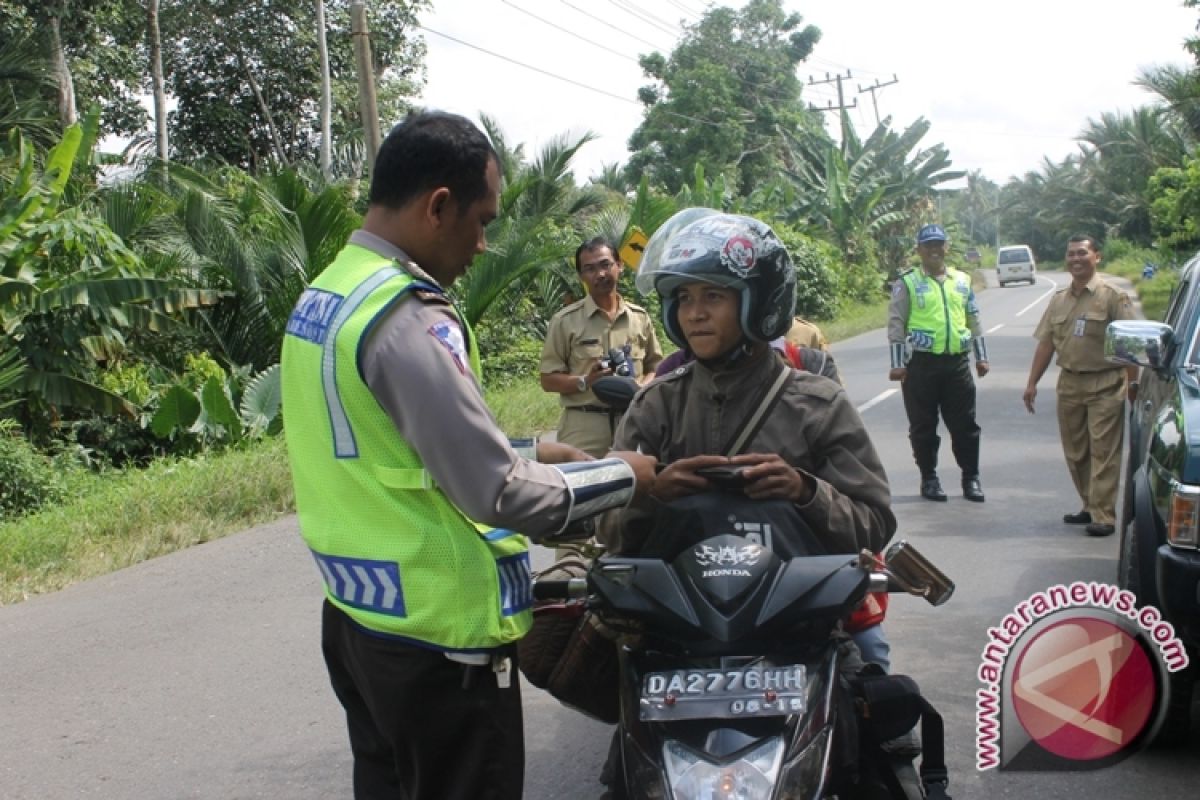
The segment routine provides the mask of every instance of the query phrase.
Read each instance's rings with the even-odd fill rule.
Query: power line
[[[534,18],[546,25],[556,29],[601,50],[636,64],[641,64],[637,59],[612,49],[606,45],[588,38],[539,16],[528,10],[518,6],[508,0],[501,0],[504,4],[508,5],[514,9]]]
[[[610,4],[645,23],[666,33],[673,36],[677,36],[678,32],[677,28],[655,16],[630,5],[622,0],[607,0]]]
[[[628,38],[634,39],[647,45],[657,50],[665,49],[654,43],[637,36],[614,25],[574,5],[566,0],[559,1],[581,14],[590,18],[602,24]]]
[[[704,15],[689,8],[682,3],[675,0],[666,0],[669,4],[684,13],[698,19]]]
[[[580,82],[535,66],[529,65],[507,56],[500,54],[458,38],[430,28],[418,23],[417,27],[427,32],[452,41],[490,56],[543,75],[607,97],[631,104],[641,106],[641,102],[592,86]],[[697,123],[720,127],[724,124],[668,110],[662,108],[661,113],[674,117]]]

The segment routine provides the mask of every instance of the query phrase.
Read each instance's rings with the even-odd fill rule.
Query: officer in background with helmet
[[[916,248],[922,263],[921,269],[910,269],[895,282],[889,307],[888,337],[891,359],[890,380],[901,381],[914,459],[921,475],[920,496],[933,501],[948,500],[937,474],[940,439],[937,433],[939,412],[951,436],[953,454],[961,470],[963,495],[969,501],[984,502],[979,470],[980,430],[975,418],[976,388],[970,370],[968,351],[974,350],[977,374],[982,379],[989,371],[986,348],[980,327],[979,314],[969,275],[945,265],[947,237],[943,227],[932,223],[919,229]]]
[[[587,457],[572,447],[543,443],[518,454],[499,430],[480,393],[478,348],[472,332],[444,292],[486,247],[485,228],[497,215],[500,178],[496,154],[484,134],[464,117],[433,112],[413,114],[388,135],[376,160],[365,221],[331,265],[303,292],[289,319],[282,350],[283,412],[300,528],[324,580],[322,646],[333,689],[345,709],[354,761],[354,797],[420,800],[515,800],[522,795],[524,764],[521,703],[513,659],[515,641],[531,626],[530,563],[524,532],[537,538],[560,530],[576,516],[624,504],[633,493],[635,475],[642,491],[653,484],[653,460],[631,453],[600,461],[550,466],[529,459],[535,454],[556,461]]]

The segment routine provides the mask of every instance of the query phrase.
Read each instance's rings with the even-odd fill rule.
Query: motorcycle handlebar
[[[587,583],[585,578],[571,578],[564,580],[536,580],[533,584],[533,599],[540,601],[545,601],[579,599],[586,597],[587,593]]]

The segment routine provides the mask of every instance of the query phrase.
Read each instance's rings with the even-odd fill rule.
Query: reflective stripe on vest
[[[404,617],[406,613],[398,566],[397,562],[331,556],[318,553],[311,550],[330,592],[347,605],[393,616]]]

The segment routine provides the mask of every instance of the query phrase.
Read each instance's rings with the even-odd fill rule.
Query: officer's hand
[[[602,377],[612,376],[613,372],[612,369],[603,367],[600,361],[595,361],[586,376],[586,379],[589,387],[595,384],[596,380]]]
[[[734,456],[731,460],[733,464],[748,466],[744,473],[747,483],[743,490],[749,498],[758,500],[781,499],[802,505],[811,501],[815,490],[815,484],[811,478],[795,469],[777,454],[764,454],[753,453]]]
[[[981,378],[987,375],[990,370],[989,363],[986,361],[976,361],[976,370],[979,377]]]
[[[1036,386],[1027,386],[1023,395],[1023,399],[1025,406],[1030,414],[1034,414],[1035,412],[1034,403],[1037,392]]]
[[[907,368],[891,368],[888,377],[890,381],[898,381],[902,382],[906,379],[907,373]]]
[[[592,456],[581,450],[568,444],[549,441],[537,441],[537,460],[542,463],[551,464],[557,464],[596,460]]]
[[[620,459],[626,462],[634,471],[636,483],[634,501],[650,496],[656,487],[656,471],[658,463],[657,457],[630,451],[613,451],[608,453],[607,457]]]
[[[652,497],[661,502],[668,503],[683,497],[712,490],[716,488],[708,479],[696,474],[696,470],[708,467],[725,466],[730,465],[730,459],[723,456],[702,455],[678,460],[666,466],[657,476]]]

